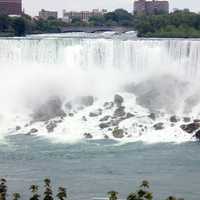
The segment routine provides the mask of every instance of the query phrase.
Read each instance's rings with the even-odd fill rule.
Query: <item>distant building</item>
[[[39,13],[39,18],[45,20],[46,20],[51,17],[57,19],[58,17],[58,12],[54,11],[49,11],[42,9]]]
[[[73,18],[80,18],[80,20],[84,22],[88,22],[90,18],[90,17],[97,16],[103,16],[106,12],[107,14],[107,10],[103,9],[104,10],[94,9],[91,11],[81,11],[79,12],[75,11],[71,11],[67,12],[66,10],[63,10],[63,21],[70,23],[71,22]]]
[[[22,0],[0,0],[0,14],[7,15],[21,15],[22,13]]]
[[[153,0],[149,1],[145,0],[136,0],[134,3],[134,14],[139,14],[139,15],[143,14],[147,14],[151,15],[152,14],[169,13],[169,2],[165,0],[166,1],[163,1],[159,0],[161,1]]]

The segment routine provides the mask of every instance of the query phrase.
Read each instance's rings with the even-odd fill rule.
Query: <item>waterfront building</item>
[[[79,11],[81,12],[73,11],[69,11],[69,12],[65,10],[63,10],[63,21],[70,23],[71,22],[73,18],[80,18],[80,20],[84,22],[88,22],[90,18],[90,17],[97,16],[103,16],[106,12],[107,14],[107,10],[105,9],[101,10],[97,9],[93,9],[92,11]]]
[[[45,20],[46,20],[51,17],[57,19],[58,17],[58,12],[56,11],[49,11],[42,9],[39,13],[39,18]]]
[[[22,0],[0,0],[0,14],[7,15],[18,15],[18,16],[22,14]]]
[[[134,14],[139,14],[137,15],[146,14],[150,15],[154,14],[167,13],[165,14],[169,13],[169,2],[165,0],[164,1],[158,0],[153,0],[149,1],[145,0],[136,0],[134,3]]]

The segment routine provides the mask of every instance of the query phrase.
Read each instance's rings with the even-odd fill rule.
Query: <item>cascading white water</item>
[[[142,116],[145,111],[148,115],[149,110],[154,109],[158,105],[158,110],[165,110],[169,114],[172,110],[176,113],[183,113],[186,109],[188,114],[193,114],[198,115],[200,110],[198,104],[199,98],[197,81],[199,77],[200,61],[200,41],[196,40],[138,40],[106,39],[98,38],[94,39],[80,38],[38,38],[15,39],[0,39],[0,111],[2,132],[13,131],[13,127],[20,123],[24,124],[31,120],[31,115],[37,107],[44,104],[47,100],[53,96],[59,97],[64,103],[76,97],[90,95],[97,98],[96,104],[79,112],[73,119],[67,117],[68,128],[67,130],[70,134],[83,131],[102,132],[98,127],[98,120],[94,121],[86,125],[78,123],[82,115],[98,107],[103,103],[112,99],[116,93],[121,93],[129,99],[124,101],[127,106],[140,110]],[[190,100],[191,96],[194,103],[190,108],[185,109],[185,104]],[[63,126],[56,131],[65,134],[66,130]],[[134,130],[130,129],[123,125],[133,136]],[[126,87],[133,88],[127,93]],[[148,101],[148,98],[153,99],[153,103]],[[150,92],[154,96],[149,96]],[[42,128],[40,132],[45,132]],[[97,138],[101,138],[98,134]]]

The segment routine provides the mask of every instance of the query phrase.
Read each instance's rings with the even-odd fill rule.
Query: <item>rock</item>
[[[113,108],[114,104],[113,102],[106,102],[104,103],[104,107],[107,111],[108,110]]]
[[[196,123],[200,123],[200,119],[194,119],[193,122]]]
[[[118,117],[122,117],[126,115],[125,111],[125,107],[121,106],[122,107],[118,107],[114,112],[114,118]]]
[[[85,133],[84,136],[86,139],[92,139],[94,137],[89,133]]]
[[[32,128],[27,134],[27,135],[31,135],[31,134],[39,132],[38,131],[38,129],[34,128]]]
[[[54,118],[59,117],[66,117],[66,115],[64,111],[62,109],[62,104],[61,100],[57,97],[53,97],[50,99],[44,104],[38,107],[34,112],[32,116],[34,122],[41,121],[47,121]]]
[[[101,122],[109,120],[109,118],[112,116],[107,115],[100,119]]]
[[[151,114],[147,116],[154,121],[156,120],[156,114],[155,113],[151,113]]]
[[[129,118],[135,117],[135,115],[131,113],[127,113],[126,115],[126,119],[130,119]]]
[[[69,113],[69,117],[73,117],[75,115],[73,113]]]
[[[121,106],[124,101],[123,97],[117,94],[116,96],[115,94],[114,101],[114,103],[118,106],[116,107],[121,107]]]
[[[193,122],[195,123],[185,124],[181,125],[180,128],[186,132],[188,133],[192,133],[200,128],[200,123],[197,123]]]
[[[57,126],[56,122],[55,121],[51,121],[46,127],[46,128],[48,132],[48,133],[52,133]]]
[[[114,137],[120,139],[124,137],[124,130],[123,129],[115,128],[112,133]]]
[[[191,120],[191,118],[189,117],[184,117],[183,120],[185,123],[189,123]]]
[[[87,120],[88,119],[84,116],[83,115],[82,120],[86,122]]]
[[[164,129],[164,123],[160,122],[156,124],[152,127],[156,130],[160,130]]]
[[[111,126],[111,123],[109,122],[105,123],[98,124],[100,125],[98,126],[102,129],[103,129],[107,128]]]
[[[96,117],[102,114],[102,109],[97,109],[97,110],[89,113],[89,116],[92,117]]]
[[[194,135],[196,139],[200,141],[200,130],[199,130],[194,134],[196,135]]]
[[[17,131],[21,130],[21,127],[20,126],[16,126],[15,130]]]
[[[181,120],[176,116],[175,115],[170,117],[170,122],[175,123],[179,122]]]

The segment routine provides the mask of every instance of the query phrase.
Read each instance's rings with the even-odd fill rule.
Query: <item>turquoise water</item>
[[[123,145],[119,145],[110,141],[86,141],[76,144],[56,144],[44,139],[37,137],[19,135],[7,138],[6,144],[0,144],[0,176],[4,176],[8,180],[9,192],[19,192],[23,194],[23,200],[30,195],[28,189],[30,184],[37,183],[42,186],[43,177],[51,177],[54,188],[60,185],[64,186],[68,188],[69,198],[76,200],[80,199],[87,200],[96,197],[105,197],[107,192],[112,189],[117,190],[120,194],[120,196],[123,200],[129,192],[136,189],[140,182],[144,179],[149,179],[156,198],[158,200],[164,199],[171,194],[190,200],[199,200],[200,193],[199,189],[200,183],[200,164],[199,143],[169,144],[157,144],[149,145],[141,143],[132,143]]]

